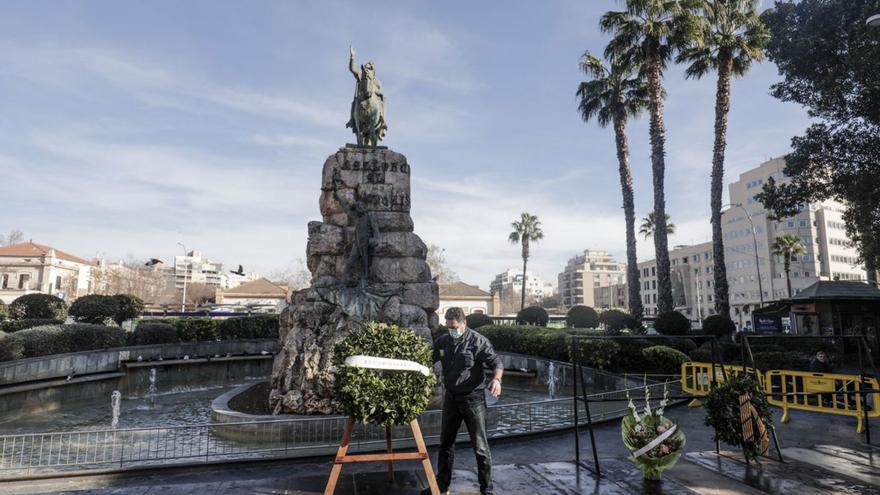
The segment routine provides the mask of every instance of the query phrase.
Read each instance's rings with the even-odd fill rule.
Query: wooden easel
[[[340,475],[343,464],[357,462],[374,462],[387,461],[388,469],[388,481],[393,483],[393,461],[398,460],[420,460],[424,470],[432,495],[440,495],[440,493],[423,438],[417,419],[413,419],[409,424],[417,447],[417,452],[406,452],[394,453],[392,447],[391,427],[385,427],[387,449],[386,453],[370,454],[347,454],[356,421],[350,417],[346,424],[343,437],[337,453],[325,491],[323,495],[333,495]]]

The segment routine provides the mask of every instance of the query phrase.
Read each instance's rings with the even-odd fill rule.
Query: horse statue
[[[351,117],[346,127],[351,128],[356,136],[358,145],[375,146],[383,139],[387,128],[385,120],[384,95],[381,83],[376,77],[372,62],[365,63],[358,69],[355,64],[355,50],[350,47],[350,56],[349,69],[356,79],[356,87],[351,109]]]

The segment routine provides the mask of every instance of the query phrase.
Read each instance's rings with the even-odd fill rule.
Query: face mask
[[[464,333],[464,330],[462,330],[452,327],[454,328],[449,328],[449,333],[454,339],[458,339],[462,337]]]

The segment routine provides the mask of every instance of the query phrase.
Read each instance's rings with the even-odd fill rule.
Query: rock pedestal
[[[275,358],[271,382],[270,409],[276,413],[329,414],[337,412],[334,396],[334,379],[331,369],[334,345],[367,321],[374,320],[412,329],[430,342],[431,332],[438,324],[439,293],[426,261],[427,246],[413,231],[413,222],[410,216],[410,166],[403,155],[382,147],[362,147],[349,145],[329,157],[324,163],[319,204],[323,220],[308,223],[307,265],[312,275],[310,288],[293,293],[288,307],[280,315],[280,336],[281,350]],[[369,231],[369,271],[364,275],[358,247],[368,245],[364,233],[355,228],[365,215],[369,215]]]

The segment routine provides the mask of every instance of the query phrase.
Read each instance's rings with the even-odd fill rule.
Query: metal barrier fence
[[[702,404],[697,397],[706,397],[714,386],[724,381],[728,375],[735,376],[746,372],[758,376],[761,387],[764,388],[764,377],[760,373],[756,374],[753,368],[736,365],[725,365],[697,362],[686,362],[681,364],[681,391],[695,397],[687,406],[696,408]]]
[[[865,417],[880,417],[880,390],[877,379],[861,377],[857,375],[803,372],[786,370],[771,370],[766,372],[764,389],[769,403],[784,409],[780,421],[785,424],[791,420],[789,409],[795,409],[830,414],[852,416],[857,418],[857,433],[865,432]],[[863,402],[861,398],[863,391],[868,391],[865,403],[867,409],[863,411]]]
[[[0,436],[0,479],[60,471],[76,471],[166,465],[180,465],[250,459],[280,458],[332,454],[337,448],[346,420],[344,416],[193,425],[186,426],[38,433]],[[494,405],[489,407],[489,436],[495,438],[570,428],[575,415],[570,397],[542,401]],[[375,425],[356,428],[351,447],[366,450],[385,448],[385,428]],[[418,418],[427,443],[435,444],[440,440],[441,410],[429,410]],[[591,398],[623,400],[627,392],[637,399],[644,391],[644,386],[592,394]],[[625,401],[613,406],[593,411],[593,421],[622,417],[626,410]],[[404,447],[411,440],[411,431],[405,426],[393,429],[395,441]],[[649,385],[653,397],[661,396],[663,383]],[[586,419],[581,405],[580,418]],[[466,433],[460,433],[462,440],[467,438]]]

